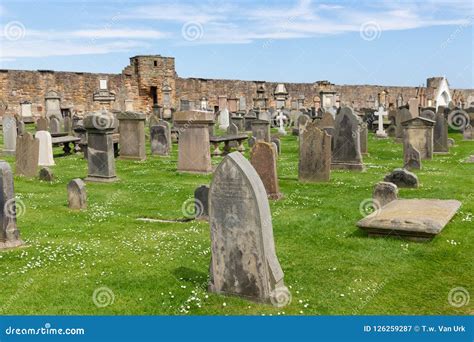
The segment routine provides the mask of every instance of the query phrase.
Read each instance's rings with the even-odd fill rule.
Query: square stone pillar
[[[145,140],[145,121],[146,117],[144,113],[127,111],[117,113],[117,118],[119,121],[119,129],[120,135],[119,139],[120,153],[120,159],[144,160],[146,159]]]
[[[411,146],[420,152],[420,157],[424,160],[428,160],[432,159],[433,153],[433,131],[435,122],[420,116],[419,116],[412,119],[402,122],[403,129],[404,135],[403,140],[404,152]]]
[[[87,154],[88,164],[88,175],[85,181],[108,182],[113,182],[117,180],[115,169],[113,138],[113,134],[118,125],[117,121],[111,112],[104,112],[102,113],[96,113],[86,116],[84,120],[84,126],[87,131],[88,141],[88,150]]]
[[[214,122],[214,114],[210,112],[194,111],[183,111],[174,114],[174,123],[179,133],[178,171],[197,173],[208,173],[212,172],[209,135],[209,125]]]
[[[252,121],[251,126],[252,131],[252,135],[257,141],[261,141],[270,142],[270,123],[269,121],[257,119]]]

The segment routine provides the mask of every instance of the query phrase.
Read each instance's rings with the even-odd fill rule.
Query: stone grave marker
[[[435,122],[420,116],[413,119],[406,121],[402,123],[404,130],[404,136],[403,140],[404,150],[410,145],[411,145],[420,152],[421,159],[432,159],[433,153],[433,129]]]
[[[278,155],[282,154],[281,153],[281,140],[276,136],[272,136],[271,138],[271,142],[275,144],[276,146],[276,150]]]
[[[118,126],[117,120],[115,118],[110,112],[105,111],[100,113],[94,113],[85,117],[84,120],[84,126],[87,131],[88,141],[88,150],[87,154],[88,164],[88,175],[85,181],[106,182],[113,182],[117,180],[115,168],[114,150],[113,143],[113,135],[114,131]]]
[[[474,136],[473,129],[472,125],[468,125],[464,128],[463,133],[463,140],[470,141],[470,140],[474,140]]]
[[[3,155],[15,155],[16,149],[17,137],[17,133],[16,118],[10,115],[6,115],[2,117],[3,141]]]
[[[50,123],[50,122],[49,118],[44,117],[40,117],[36,122],[36,131],[49,131]]]
[[[406,149],[404,149],[404,168],[408,169],[409,170],[413,170],[415,169],[420,170],[422,169],[422,165],[420,153],[418,150],[411,145],[408,145]]]
[[[52,171],[52,170],[47,167],[42,167],[39,172],[39,178],[40,180],[50,182],[54,180],[54,175]]]
[[[39,152],[39,140],[30,133],[26,132],[21,136],[17,137],[16,164],[16,174],[28,177],[36,177],[37,173],[38,162]]]
[[[260,177],[263,183],[268,196],[271,199],[276,200],[280,199],[282,195],[279,190],[278,178],[277,173],[276,151],[270,143],[258,141],[251,150],[250,161]]]
[[[209,215],[211,235],[211,257],[209,291],[220,294],[240,296],[244,298],[260,302],[272,303],[277,306],[282,306],[289,303],[290,294],[283,281],[284,275],[277,258],[275,249],[270,209],[265,188],[258,174],[248,161],[238,152],[234,152],[227,155],[217,168],[214,174],[209,193]]]
[[[51,134],[47,131],[37,131],[35,135],[39,142],[39,151],[38,166],[51,166],[55,165],[54,159],[53,155],[52,140]]]
[[[387,204],[393,201],[398,199],[398,188],[396,184],[389,182],[378,182],[374,188],[373,195],[373,201],[374,199],[376,209],[379,210]]]
[[[368,127],[366,122],[360,122],[359,126],[360,126],[359,130],[360,134],[360,144],[361,154],[367,156],[368,154]]]
[[[261,141],[270,142],[270,122],[265,120],[255,120],[253,121],[252,122],[252,136],[255,137],[256,141]]]
[[[448,124],[446,119],[444,115],[444,107],[440,106],[435,116],[435,123],[433,133],[433,153],[438,154],[444,154],[449,153],[448,134]]]
[[[225,130],[228,128],[230,120],[229,116],[229,112],[227,108],[220,110],[219,121],[219,128]]]
[[[377,112],[374,113],[374,115],[378,117],[378,128],[376,132],[376,137],[381,138],[387,138],[388,136],[384,129],[384,117],[389,115],[388,114],[387,110],[386,112],[383,106],[380,106]]]
[[[394,170],[389,174],[384,177],[384,181],[393,183],[399,187],[412,188],[416,188],[419,186],[418,177],[413,173],[402,168],[398,168]]]
[[[20,233],[17,227],[16,220],[17,210],[15,200],[13,176],[10,165],[6,161],[0,160],[0,206],[3,210],[0,210],[0,221],[2,222],[0,230],[0,250],[22,246],[23,242],[20,237]]]
[[[426,109],[422,111],[420,115],[422,117],[430,120],[435,121],[436,115],[434,111],[427,109]]]
[[[54,116],[51,116],[49,120],[49,125],[50,123],[49,130],[50,131],[52,135],[53,134],[61,133],[62,129],[61,128],[61,122],[58,117]]]
[[[120,159],[139,160],[146,160],[145,139],[145,121],[146,117],[144,113],[136,112],[120,112],[116,115],[119,122],[119,127],[120,135],[119,139],[120,153]]]
[[[318,128],[316,123],[309,122],[300,133],[299,152],[299,168],[298,177],[299,181],[314,182],[325,182],[330,180],[331,164],[331,136],[325,131]]]
[[[169,156],[171,152],[172,148],[171,135],[171,131],[170,126],[168,122],[162,120],[160,124],[150,127],[151,151],[152,155]]]
[[[411,118],[415,118],[419,116],[419,102],[417,98],[410,98],[408,102],[408,105]]]
[[[70,181],[67,186],[68,198],[68,205],[70,209],[75,209],[79,210],[87,208],[87,202],[86,185],[81,179],[77,178]]]
[[[332,153],[332,169],[347,169],[361,171],[365,170],[360,149],[360,143],[359,120],[350,107],[342,107],[335,121],[334,146]]]
[[[196,219],[208,220],[209,218],[209,186],[205,185],[202,185],[195,189],[194,193],[195,203],[195,211]]]
[[[247,141],[248,143],[249,148],[251,148],[255,145],[256,141],[256,138],[252,136],[250,137],[249,137]]]

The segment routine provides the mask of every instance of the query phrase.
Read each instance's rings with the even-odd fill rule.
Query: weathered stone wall
[[[174,58],[157,55],[137,56],[130,58],[130,65],[126,66],[120,74],[108,74],[73,72],[5,70],[0,70],[0,99],[8,104],[8,111],[15,114],[20,113],[20,101],[31,101],[33,115],[44,115],[45,105],[44,97],[47,91],[54,90],[61,94],[61,107],[72,107],[74,112],[81,114],[103,108],[124,109],[125,99],[133,100],[134,110],[150,113],[155,99],[162,106],[165,99],[164,90],[169,88],[170,100],[169,108],[179,109],[181,99],[193,101],[197,107],[201,98],[205,96],[208,100],[208,109],[218,105],[218,97],[223,95],[232,98],[245,97],[247,109],[252,108],[254,100],[257,96],[257,88],[263,86],[268,107],[277,107],[273,92],[278,84],[274,82],[187,78],[181,78],[176,75]],[[340,103],[358,108],[370,107],[369,97],[375,100],[382,91],[388,92],[386,104],[395,103],[400,93],[405,101],[422,93],[429,97],[432,92],[429,88],[364,85],[332,85],[327,82],[316,82],[314,83],[285,83],[288,94],[285,107],[291,107],[292,102],[303,99],[304,107],[318,106],[320,90],[334,90],[339,96]],[[108,80],[108,90],[115,92],[115,100],[109,107],[93,100],[93,93],[99,89],[99,82],[102,78]],[[454,100],[474,98],[474,89],[451,90]],[[156,90],[156,96],[152,95]]]

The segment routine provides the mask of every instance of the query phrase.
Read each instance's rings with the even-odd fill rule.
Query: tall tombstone
[[[326,131],[319,128],[318,127],[317,123],[309,122],[300,133],[299,150],[299,156],[298,177],[299,181],[308,182],[325,182],[330,180],[331,164],[331,136]]]
[[[179,132],[178,159],[178,171],[184,172],[201,173],[208,173],[212,172],[209,135],[209,125],[214,122],[214,113],[198,111],[175,112],[174,119],[175,126]]]
[[[410,98],[408,102],[409,111],[412,119],[419,116],[419,102],[417,98]]]
[[[359,120],[350,107],[342,107],[335,121],[334,146],[332,156],[332,169],[346,169],[362,171],[366,169],[363,163],[360,147],[360,143]]]
[[[40,117],[36,122],[36,131],[49,131],[50,123],[50,122],[49,118],[44,117]]]
[[[404,122],[402,124],[404,128],[404,138],[403,142],[404,146],[404,152],[410,145],[414,148],[420,152],[421,159],[432,159],[433,153],[433,129],[435,122],[420,116],[412,119]]]
[[[118,123],[112,113],[105,111],[100,113],[94,113],[89,115],[84,118],[84,126],[87,131],[88,143],[87,160],[88,158],[88,175],[85,180],[87,181],[100,182],[113,182],[117,180],[115,168],[114,150],[113,143],[113,136],[114,130],[118,127]]]
[[[285,304],[289,302],[290,294],[283,281],[284,275],[277,258],[275,250],[270,208],[264,185],[252,165],[238,152],[234,152],[227,155],[217,168],[214,174],[209,193],[209,215],[211,235],[211,258],[209,291],[220,294],[234,295],[259,302]]]
[[[449,153],[448,138],[448,124],[446,119],[444,115],[444,107],[440,106],[436,114],[435,118],[435,122],[433,134],[433,152],[436,154],[442,154]]]
[[[145,139],[145,121],[146,117],[144,113],[136,112],[127,112],[120,112],[116,115],[119,122],[119,127],[120,135],[119,139],[120,153],[120,159],[141,160],[146,160]]]
[[[404,168],[410,170],[415,170],[413,169],[421,170],[422,168],[422,164],[421,159],[420,152],[410,144],[404,149]]]
[[[68,208],[73,209],[79,210],[87,208],[87,200],[86,185],[81,179],[77,178],[70,181],[67,186],[68,198]]]
[[[252,136],[256,138],[256,141],[261,141],[270,142],[270,122],[265,120],[261,120],[257,119],[252,121]]]
[[[35,135],[39,142],[39,149],[38,166],[51,166],[55,165],[53,156],[52,139],[51,134],[47,131],[38,131]]]
[[[205,185],[202,185],[197,188],[196,188],[194,192],[195,206],[195,215],[196,219],[207,220],[209,219],[209,186]]]
[[[64,119],[63,126],[64,127],[63,129],[67,134],[71,134],[72,132],[72,118],[70,116],[66,116]]]
[[[239,99],[239,110],[242,111],[246,111],[246,98],[243,96],[242,95]]]
[[[52,134],[56,134],[62,132],[61,125],[61,121],[55,116],[53,116],[49,118],[49,122],[50,126],[49,125],[49,130],[51,133]]]
[[[27,122],[33,122],[32,107],[32,106],[31,102],[27,101],[24,101],[20,103],[20,116],[22,121]]]
[[[264,185],[266,191],[269,198],[276,200],[280,199],[282,195],[279,190],[276,160],[277,156],[276,152],[271,144],[263,141],[258,141],[251,150],[250,161],[260,177]]]
[[[410,111],[406,108],[402,108],[398,110],[397,116],[398,120],[396,122],[396,126],[395,135],[397,142],[401,142],[403,138],[403,134],[404,130],[402,124],[405,121],[412,119]]]
[[[249,111],[244,117],[244,123],[245,131],[252,131],[252,122],[256,120],[257,120],[257,116],[255,112],[253,111]]]
[[[16,208],[13,177],[12,171],[10,166],[6,161],[0,160],[0,209],[0,217],[2,226],[0,229],[0,250],[4,249],[17,247],[23,245],[23,241],[21,240],[19,231],[16,224]]]
[[[28,177],[36,177],[37,173],[38,162],[39,152],[39,140],[30,133],[26,132],[21,136],[17,136],[16,165],[16,174]]]
[[[244,118],[240,116],[234,116],[230,118],[232,124],[236,125],[238,130],[238,132],[244,131]]]
[[[474,137],[473,126],[469,124],[470,125],[466,125],[463,130],[463,140],[469,141],[474,140]]]
[[[228,128],[229,124],[230,117],[229,116],[229,112],[227,108],[224,109],[220,111],[219,120],[219,128],[224,130]]]
[[[163,120],[160,123],[150,128],[151,150],[152,155],[169,156],[171,152],[172,147],[171,136],[171,131],[169,123]]]
[[[16,118],[10,115],[6,115],[2,117],[3,141],[3,155],[15,155],[16,148],[17,136]]]
[[[50,119],[53,115],[54,116],[58,118],[62,118],[62,116],[60,106],[60,96],[56,91],[52,90],[51,90],[46,93],[45,97],[46,117]]]
[[[227,96],[218,96],[218,103],[219,111],[221,111],[228,108],[227,103]]]

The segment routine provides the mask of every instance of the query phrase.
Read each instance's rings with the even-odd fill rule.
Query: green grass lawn
[[[140,221],[136,218],[183,219],[182,204],[191,197],[197,186],[210,183],[211,176],[176,173],[177,144],[170,158],[149,156],[145,162],[115,160],[119,182],[111,184],[87,183],[88,209],[80,212],[68,210],[66,185],[72,178],[84,178],[87,174],[87,162],[79,155],[55,158],[56,164],[53,168],[56,179],[52,184],[35,179],[15,178],[19,228],[26,247],[0,252],[0,313],[46,315],[55,314],[82,315],[228,315],[242,315],[431,314],[464,315],[474,313],[474,297],[468,305],[457,308],[448,303],[448,292],[455,287],[464,287],[474,296],[474,203],[474,164],[460,163],[470,154],[474,154],[474,142],[462,141],[462,134],[449,134],[457,142],[448,156],[435,156],[432,161],[423,161],[423,171],[416,172],[422,185],[417,189],[400,189],[399,197],[456,199],[462,202],[462,208],[438,237],[427,243],[409,242],[392,238],[369,238],[354,225],[362,216],[358,207],[363,200],[371,197],[373,186],[394,168],[402,165],[402,145],[389,140],[378,140],[371,134],[369,138],[369,156],[364,158],[367,172],[333,171],[328,184],[302,184],[297,181],[298,159],[298,145],[296,137],[289,135],[282,138],[282,153],[278,161],[279,183],[285,198],[271,204],[277,255],[285,275],[285,282],[292,292],[292,303],[284,309],[258,304],[237,298],[208,294],[206,290],[210,257],[209,223],[196,221],[165,223]],[[113,294],[114,302],[105,307],[97,307],[93,301],[94,290],[106,286]],[[5,157],[8,161],[14,169],[14,157]],[[213,163],[217,165],[222,158],[213,158]]]

